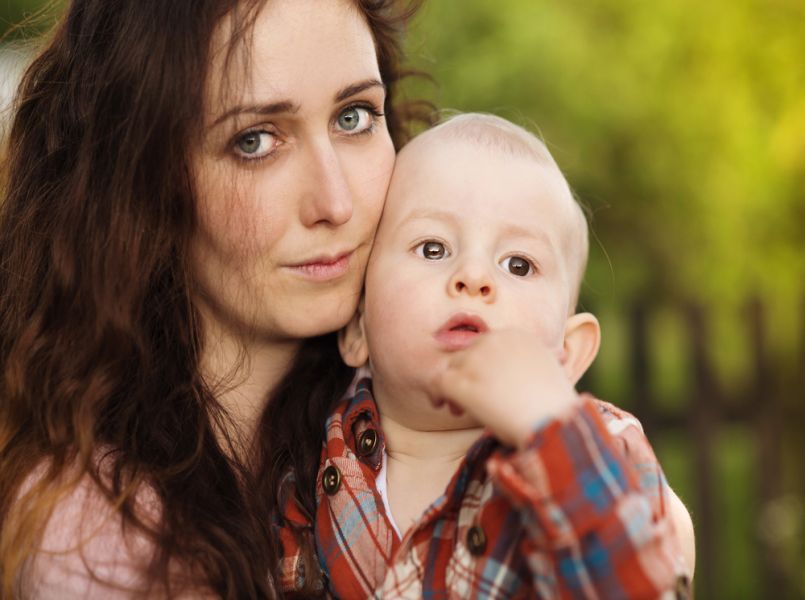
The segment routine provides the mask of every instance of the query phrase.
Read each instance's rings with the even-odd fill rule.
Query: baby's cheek
[[[407,318],[405,303],[398,301],[398,297],[391,293],[388,288],[379,293],[371,293],[367,286],[365,325],[367,331],[371,336],[382,339],[386,336],[397,336],[397,331],[401,328],[401,324],[405,322]]]
[[[367,277],[366,286],[365,324],[369,338],[376,340],[375,347],[392,348],[400,352],[408,352],[421,336],[420,332],[424,327],[423,323],[429,313],[426,307],[421,306],[424,295],[418,294],[414,282],[392,276],[384,279],[377,269],[371,268]]]
[[[564,310],[559,307],[546,303],[542,303],[542,310],[534,311],[532,307],[521,307],[518,313],[522,315],[532,315],[532,317],[520,325],[521,329],[535,333],[546,346],[557,351],[561,350],[564,340],[565,325],[567,316]]]
[[[400,262],[393,257],[393,252],[386,247],[384,240],[376,238],[367,267],[365,278],[365,290],[367,311],[384,312],[389,311],[394,315],[403,308],[406,298],[411,292],[409,278]]]

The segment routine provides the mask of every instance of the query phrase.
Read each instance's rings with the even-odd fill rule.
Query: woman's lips
[[[330,281],[338,278],[345,274],[349,269],[350,265],[350,261],[353,251],[349,251],[333,257],[324,256],[320,257],[316,257],[301,263],[290,265],[287,268],[307,279],[320,282]]]
[[[481,317],[464,313],[458,313],[450,318],[434,335],[435,338],[442,348],[448,351],[452,351],[461,350],[471,344],[478,335],[487,331],[488,327]]]

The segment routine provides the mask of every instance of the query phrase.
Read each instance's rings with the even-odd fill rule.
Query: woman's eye
[[[368,108],[356,106],[350,106],[341,111],[337,118],[337,124],[340,129],[351,134],[356,134],[364,132],[371,129],[374,123],[374,114]]]
[[[501,265],[511,273],[515,275],[523,277],[531,274],[533,268],[530,261],[522,257],[516,256],[511,256],[502,261]]]
[[[239,157],[249,160],[263,158],[269,155],[277,147],[277,139],[275,135],[263,130],[255,130],[244,133],[235,140],[235,150]]]
[[[418,254],[429,260],[440,260],[450,255],[443,243],[435,241],[429,241],[421,244],[416,248]]]

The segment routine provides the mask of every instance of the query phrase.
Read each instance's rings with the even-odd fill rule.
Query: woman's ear
[[[600,326],[595,316],[589,313],[578,313],[567,318],[561,362],[570,381],[575,385],[592,363],[597,354],[600,344]]]
[[[364,309],[364,299],[362,296],[357,310],[347,325],[338,332],[338,341],[339,349],[342,359],[348,366],[357,368],[363,366],[368,360],[368,346],[364,332],[364,321],[363,317]]]

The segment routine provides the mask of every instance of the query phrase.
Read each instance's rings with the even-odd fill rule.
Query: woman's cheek
[[[278,202],[270,204],[262,201],[258,188],[248,185],[250,177],[238,185],[207,187],[207,192],[199,200],[199,218],[200,232],[212,249],[223,258],[241,261],[263,255],[277,237],[282,227],[282,211],[276,210]]]
[[[374,228],[376,228],[380,218],[387,194],[396,156],[391,139],[387,138],[382,143],[378,144],[379,148],[369,154],[368,160],[362,160],[361,171],[364,175],[363,181],[359,184],[361,189],[365,190],[363,198],[364,209],[368,211],[368,216]]]

